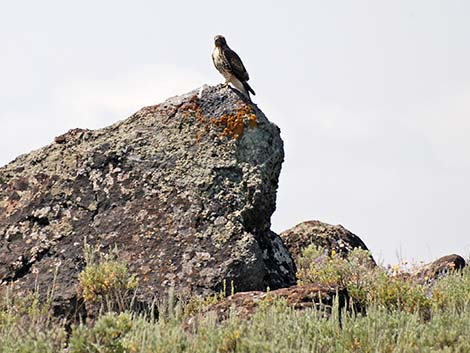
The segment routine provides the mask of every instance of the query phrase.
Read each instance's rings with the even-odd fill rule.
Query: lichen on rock
[[[91,244],[101,244],[103,249],[117,246],[133,274],[143,278],[138,299],[151,301],[172,287],[180,294],[198,293],[205,294],[222,289],[223,280],[234,282],[236,291],[275,289],[293,284],[296,280],[293,262],[278,236],[270,230],[270,216],[274,213],[279,174],[284,155],[279,128],[270,122],[255,105],[248,105],[229,88],[218,87],[203,88],[142,109],[127,119],[100,130],[73,130],[59,137],[50,145],[22,156],[0,169],[0,279],[4,285],[13,284],[19,294],[37,286],[48,289],[56,275],[56,301],[62,303],[77,303],[76,288],[78,275],[85,267],[82,248],[84,237]]]
[[[359,237],[340,225],[332,225],[316,220],[302,222],[291,228],[280,233],[282,240],[295,260],[301,255],[303,250],[312,245],[324,249],[329,255],[333,251],[343,257],[346,257],[355,248],[363,249],[368,251],[367,246]],[[372,263],[375,265],[375,261],[371,256]]]

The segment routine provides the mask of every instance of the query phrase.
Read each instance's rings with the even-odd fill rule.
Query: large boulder
[[[285,245],[295,260],[301,255],[303,250],[312,244],[316,246],[325,249],[330,255],[333,250],[340,256],[346,256],[352,250],[356,248],[368,250],[365,244],[359,237],[340,225],[332,225],[315,220],[303,222],[279,234]]]
[[[4,286],[11,284],[18,295],[34,288],[49,288],[55,279],[54,301],[73,303],[77,301],[76,287],[78,275],[85,267],[83,251],[84,240],[93,245],[100,244],[103,251],[118,246],[121,258],[140,279],[140,296],[142,300],[150,300],[164,293],[172,286],[179,295],[195,293],[206,294],[223,289],[223,281],[233,282],[236,291],[275,289],[295,284],[295,271],[292,259],[278,236],[270,230],[270,218],[275,208],[278,179],[284,155],[279,128],[268,120],[256,105],[246,102],[230,88],[206,86],[189,94],[172,98],[159,105],[146,107],[125,120],[103,129],[93,131],[76,129],[56,138],[51,145],[22,156],[0,169],[0,282]]]

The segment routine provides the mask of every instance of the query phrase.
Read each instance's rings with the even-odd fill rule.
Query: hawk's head
[[[222,35],[218,35],[214,37],[215,46],[218,46],[219,47],[227,44],[225,39]]]

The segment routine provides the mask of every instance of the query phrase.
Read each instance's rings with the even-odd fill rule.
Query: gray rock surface
[[[294,259],[299,257],[304,249],[313,244],[324,249],[329,253],[333,251],[342,256],[347,256],[348,253],[355,248],[369,250],[364,243],[359,237],[340,225],[332,225],[315,220],[303,222],[281,233],[280,236]],[[376,262],[372,259],[374,264]]]
[[[295,269],[291,258],[279,237],[270,230],[270,218],[274,210],[280,170],[284,155],[279,128],[270,122],[257,107],[244,101],[229,88],[207,86],[182,96],[172,98],[159,105],[146,107],[125,120],[103,129],[93,131],[76,129],[56,138],[51,145],[22,156],[0,169],[0,281],[3,287],[12,283],[18,294],[30,290],[36,285],[42,288],[50,287],[57,271],[55,300],[62,303],[76,303],[77,276],[84,267],[83,246],[85,236],[90,244],[101,244],[103,250],[118,246],[121,256],[140,279],[140,297],[148,301],[174,287],[177,293],[208,293],[221,290],[224,280],[233,281],[236,291],[275,289],[295,284]]]

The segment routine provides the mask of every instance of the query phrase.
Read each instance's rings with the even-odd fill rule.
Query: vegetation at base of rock
[[[119,252],[116,248],[112,251],[105,254],[100,252],[99,247],[93,247],[86,243],[84,247],[86,265],[85,269],[79,274],[79,291],[85,302],[99,303],[108,308],[117,306],[121,311],[125,309],[134,292],[137,287],[138,281],[137,277],[129,273],[127,267],[126,263],[118,260],[118,256]]]
[[[200,312],[206,308],[215,304],[226,298],[228,294],[226,281],[224,279],[223,285],[223,289],[218,293],[206,296],[193,296],[185,302],[184,309],[184,316],[188,317],[195,314]],[[230,284],[230,294],[234,296],[234,285],[233,280]]]
[[[342,311],[340,326],[338,314],[327,316],[312,308],[298,312],[283,299],[275,299],[264,302],[250,320],[240,317],[234,312],[224,322],[219,322],[214,312],[207,312],[195,324],[187,325],[188,303],[175,301],[172,295],[159,310],[158,321],[143,314],[124,312],[104,312],[93,322],[74,324],[67,333],[65,322],[54,320],[50,303],[41,304],[35,294],[22,298],[13,297],[8,293],[1,298],[0,313],[0,353],[32,352],[109,353],[196,352],[326,352],[469,352],[470,347],[470,272],[469,267],[436,280],[427,293],[428,315],[423,318],[421,306],[402,303],[415,303],[415,295],[406,285],[410,278],[390,276],[389,282],[376,284],[368,289],[377,293],[366,296],[367,314]],[[327,261],[322,264],[329,276],[322,279],[335,278],[348,283],[348,277],[366,270],[367,253],[354,251],[350,254],[351,268],[347,269],[344,260],[328,254]],[[371,276],[365,283],[371,286],[371,278],[380,282],[387,272],[369,268]],[[384,299],[397,297],[395,290],[401,294],[400,306]],[[338,260],[336,270],[325,267],[333,265]],[[306,254],[313,256],[314,251],[310,249]]]
[[[66,325],[65,321],[60,321],[54,318],[52,306],[50,300],[45,303],[41,301],[38,294],[33,292],[26,296],[16,296],[9,290],[5,290],[0,297],[0,353],[55,352],[61,352],[66,345],[67,340]]]
[[[462,271],[462,275],[458,276],[458,271],[456,276],[448,276],[441,278],[434,284],[432,292],[432,301],[434,306],[442,310],[446,310],[450,307],[459,314],[467,310],[470,303],[470,269],[467,265]]]
[[[469,334],[470,312],[455,317],[450,313],[438,313],[430,322],[424,322],[418,314],[399,311],[390,312],[381,308],[373,308],[367,316],[354,317],[350,316],[345,317],[340,330],[337,317],[323,318],[315,311],[310,311],[299,314],[280,301],[264,307],[253,317],[251,322],[241,321],[235,315],[219,326],[209,314],[195,332],[189,332],[182,327],[180,318],[167,319],[156,322],[149,322],[141,317],[134,317],[133,326],[124,336],[119,336],[117,340],[125,352],[278,352],[388,352],[396,351],[407,352],[422,352],[426,347],[430,351],[440,351],[445,349],[449,351],[464,352],[470,348],[470,342],[464,338]],[[72,352],[96,352],[76,350],[72,345]],[[114,316],[115,320],[121,320],[120,316]],[[452,330],[447,329],[451,323]],[[95,328],[88,328],[89,332]],[[99,320],[110,319],[106,317]]]
[[[128,313],[117,314],[112,312],[102,315],[93,327],[82,326],[78,326],[73,333],[70,339],[70,353],[92,352],[101,353],[123,353],[128,351],[123,344],[123,338],[130,332],[134,325],[132,315]]]
[[[369,252],[361,249],[355,249],[348,254],[345,259],[333,251],[331,254],[325,254],[324,249],[312,245],[303,250],[302,256],[298,259],[298,270],[297,275],[300,284],[319,283],[330,285],[338,284],[347,289],[352,300],[362,308],[372,304],[391,310],[405,311],[411,313],[418,311],[427,316],[431,305],[431,300],[427,294],[429,289],[426,285],[418,283],[407,276],[393,276],[387,273],[386,269],[378,266],[372,266]]]

